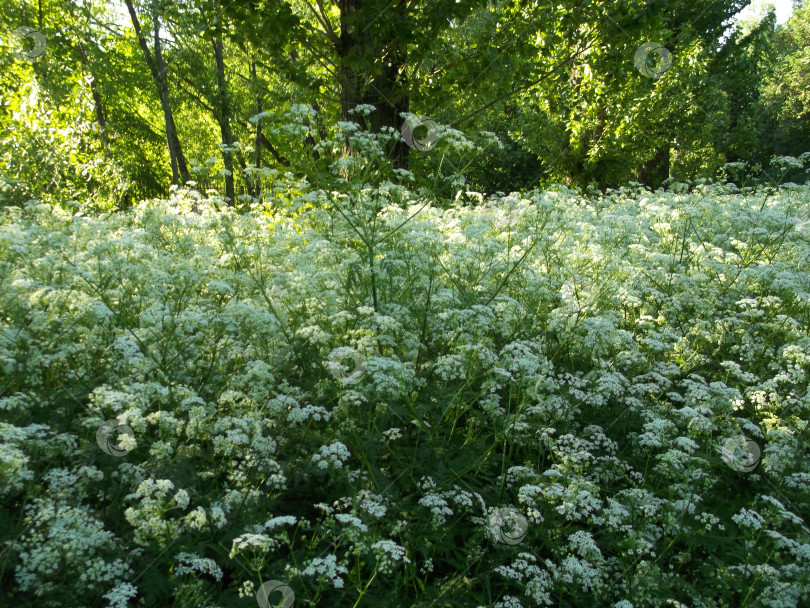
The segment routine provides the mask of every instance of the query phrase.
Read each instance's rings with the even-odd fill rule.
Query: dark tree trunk
[[[254,164],[257,169],[261,167],[262,155],[262,134],[261,119],[256,122],[256,132],[254,144],[255,151]],[[250,194],[255,198],[259,198],[261,193],[261,187],[260,180],[257,176],[250,186]],[[256,100],[256,115],[262,114],[263,109],[263,97],[260,90],[257,87]],[[256,64],[252,60],[251,65],[251,72],[254,84],[258,83]]]
[[[352,116],[349,112],[359,103],[358,84],[358,74],[346,64],[346,60],[357,45],[355,38],[350,26],[349,22],[353,17],[359,5],[360,0],[338,0],[340,15],[340,35],[336,46],[336,50],[339,60],[338,70],[340,91],[341,121],[350,121]],[[343,154],[347,156],[352,154],[347,141],[343,147]]]
[[[346,121],[352,120],[349,112],[358,102],[358,77],[354,70],[345,64],[345,60],[357,45],[356,39],[349,23],[360,4],[360,0],[339,0],[340,20],[340,34],[336,48],[340,63],[339,68],[341,115],[341,120]]]
[[[665,180],[669,178],[670,168],[670,146],[666,144],[656,150],[655,156],[638,168],[636,172],[637,180],[641,183],[654,189],[659,188]]]
[[[176,127],[171,109],[167,76],[160,43],[160,18],[155,15],[154,40],[155,63],[159,78],[160,94],[164,112],[169,150],[172,159],[173,181],[176,185],[181,178],[184,183],[190,179],[188,170],[179,140]]]
[[[153,58],[141,28],[132,0],[125,0],[138,41],[160,97],[163,111],[167,143],[173,175],[173,183],[178,184],[181,178],[184,183],[190,179],[189,173],[179,140],[176,129],[169,99],[168,84],[162,57],[159,36],[159,18],[155,15],[155,38],[154,42],[155,54]]]
[[[358,104],[372,104],[376,109],[368,118],[370,130],[378,133],[382,127],[391,127],[399,131],[403,123],[400,113],[409,110],[409,96],[407,85],[403,80],[405,64],[407,59],[404,44],[390,49],[381,72],[374,76],[367,70],[357,72],[346,64],[346,59],[353,56],[369,59],[379,57],[378,49],[373,47],[372,37],[365,30],[359,31],[356,15],[362,4],[361,0],[339,0],[340,20],[340,35],[335,49],[340,60],[339,73],[341,120],[348,121],[355,119],[349,112]],[[396,168],[407,168],[408,147],[404,143],[393,144],[388,151]],[[351,154],[349,148],[344,148],[344,153]],[[395,10],[404,10],[401,3]]]
[[[100,137],[105,158],[109,156],[109,144],[107,134],[106,116],[103,105],[102,99],[98,90],[96,80],[90,68],[88,58],[82,44],[79,42],[78,47],[82,65],[88,72],[90,76],[90,87],[93,100],[97,123],[99,126]]]
[[[225,194],[231,206],[235,205],[235,194],[233,168],[233,158],[230,149],[232,145],[231,120],[231,113],[226,80],[223,53],[223,45],[221,33],[218,33],[212,44],[214,48],[216,64],[219,108],[217,118],[220,126],[223,148],[222,153],[224,166],[226,173],[225,180],[226,190]]]
[[[258,120],[256,124],[255,149],[255,164],[257,168],[261,166],[261,137],[262,131],[261,124],[261,120]],[[263,97],[260,91],[257,91],[256,98],[256,114],[258,115],[262,113],[263,109]],[[255,62],[251,62],[251,72],[255,83],[259,82],[258,81],[256,66]]]
[[[320,156],[319,152],[315,149],[316,143],[310,130],[306,136],[306,141],[310,148],[310,154],[314,160],[318,160]],[[316,113],[316,115],[320,115],[321,111],[320,105],[316,103],[312,104],[313,109]],[[320,129],[319,134],[322,142],[325,138],[324,133]]]
[[[384,127],[391,127],[399,131],[404,123],[399,114],[409,111],[409,96],[403,92],[405,86],[399,79],[399,66],[398,65],[385,66],[383,72],[364,93],[360,103],[374,105],[377,110],[368,116],[370,131],[378,133]],[[391,145],[387,151],[393,163],[395,168],[407,169],[410,148],[402,142]]]

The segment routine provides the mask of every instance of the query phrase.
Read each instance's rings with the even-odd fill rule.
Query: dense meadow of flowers
[[[87,216],[36,203],[2,210],[0,231],[0,604],[9,606],[150,607],[204,608],[249,606],[534,607],[794,607],[810,605],[810,456],[807,427],[810,410],[810,188],[790,185],[768,191],[709,184],[651,192],[637,187],[585,197],[563,188],[487,198],[464,194],[443,207],[390,182],[331,193],[278,177],[277,192],[292,192],[284,209],[262,203],[241,214],[192,189],[175,190],[170,200],[144,202],[130,212]]]

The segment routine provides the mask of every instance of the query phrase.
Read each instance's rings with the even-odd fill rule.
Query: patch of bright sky
[[[124,1],[118,0],[114,0],[108,3],[108,9],[114,16],[116,23],[123,26],[131,26],[130,16]]]
[[[781,24],[787,21],[793,11],[793,7],[792,0],[753,0],[752,3],[737,15],[737,19],[745,19],[755,15],[760,15],[764,14],[768,5],[775,6],[777,20],[777,24]]]
[[[787,21],[792,14],[793,10],[793,5],[792,0],[776,0],[774,3],[776,8],[777,24],[781,24]]]

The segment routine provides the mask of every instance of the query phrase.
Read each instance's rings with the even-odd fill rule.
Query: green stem
[[[365,594],[376,576],[378,571],[376,567],[375,570],[371,577],[364,588],[361,592],[357,600],[353,606],[353,608],[357,608],[362,598]]]

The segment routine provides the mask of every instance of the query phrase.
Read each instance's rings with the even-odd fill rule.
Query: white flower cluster
[[[181,520],[173,520],[166,517],[167,512],[175,510],[185,510],[189,503],[189,496],[186,490],[180,488],[173,496],[169,496],[174,488],[174,484],[168,479],[155,480],[150,478],[140,483],[135,493],[128,495],[126,499],[140,499],[136,506],[127,508],[124,513],[125,518],[134,527],[134,538],[140,545],[147,545],[153,540],[164,542],[172,542],[178,537],[182,530]]]
[[[187,553],[176,554],[175,559],[180,563],[174,568],[174,573],[179,576],[186,574],[206,574],[212,576],[215,580],[220,581],[223,575],[222,571],[218,565],[213,559],[200,557],[199,555]]]
[[[84,593],[92,593],[108,587],[109,583],[120,580],[133,573],[131,569],[121,558],[108,559],[109,553],[115,550],[117,543],[113,533],[105,529],[103,524],[92,516],[89,508],[60,505],[55,501],[43,499],[35,502],[29,509],[28,528],[20,538],[12,543],[19,556],[20,562],[15,572],[15,578],[22,591],[35,590],[37,595],[46,596],[58,591],[58,586],[50,578],[64,567],[75,573],[75,585]]]
[[[294,516],[276,516],[265,522],[264,526],[267,531],[272,531],[279,527],[284,526],[291,526],[297,524],[297,518]]]
[[[334,555],[328,555],[324,558],[315,558],[307,562],[306,567],[300,573],[301,575],[314,577],[319,582],[326,581],[332,584],[335,589],[342,589],[344,586],[344,581],[340,576],[347,574],[347,570],[345,566],[337,563],[337,557]],[[292,570],[297,573],[297,568]]]
[[[419,499],[419,504],[429,509],[432,515],[433,524],[437,527],[439,527],[445,524],[448,516],[453,516],[453,511],[449,506],[447,501],[438,494],[428,494]]]
[[[229,557],[233,559],[238,556],[245,556],[248,560],[259,564],[263,563],[266,554],[280,547],[282,543],[276,539],[261,533],[251,533],[242,534],[233,539]]]
[[[343,468],[346,462],[351,456],[347,448],[342,442],[336,441],[331,444],[322,446],[317,453],[313,455],[311,459],[319,468],[325,470],[330,469],[339,469]]]
[[[138,591],[135,586],[128,582],[120,582],[111,590],[103,596],[109,602],[106,608],[128,608],[128,604],[131,599],[137,596]]]
[[[530,553],[522,552],[510,565],[498,566],[494,571],[505,578],[525,586],[527,596],[538,606],[553,605],[552,593],[553,583],[551,576],[546,570],[536,565],[537,558]]]
[[[400,428],[395,427],[387,430],[383,432],[383,436],[385,437],[387,441],[393,441],[402,437],[402,432]]]
[[[411,561],[406,555],[406,550],[402,547],[391,540],[387,539],[383,539],[372,544],[371,547],[378,559],[378,566],[381,572],[385,574],[391,574],[398,562],[410,563]]]
[[[683,606],[714,606],[742,588],[748,603],[798,608],[807,604],[810,536],[803,509],[810,486],[807,427],[810,354],[807,317],[810,189],[790,187],[766,193],[707,183],[650,192],[637,185],[584,197],[567,188],[485,197],[464,188],[459,199],[437,206],[397,184],[413,177],[403,170],[378,183],[361,183],[371,161],[388,162],[373,135],[348,121],[332,131],[335,140],[319,144],[325,170],[346,144],[379,156],[355,155],[333,166],[343,180],[339,188],[322,191],[290,173],[255,169],[265,199],[243,214],[189,188],[173,188],[171,201],[148,201],[125,213],[84,217],[35,203],[1,211],[0,367],[6,388],[0,399],[0,496],[10,514],[4,566],[13,601],[80,606],[97,597],[117,608],[139,601],[151,605],[170,592],[179,606],[215,606],[226,578],[233,594],[251,595],[270,571],[313,579],[302,582],[325,605],[392,594],[407,586],[409,596],[452,587],[458,604],[476,605],[476,592],[490,583],[492,605],[674,606],[669,590],[678,589]],[[482,548],[488,511],[483,496],[519,507],[540,546]],[[99,423],[116,417],[138,435],[137,447],[124,458],[109,459],[92,441]],[[347,387],[333,381],[324,353],[347,343],[367,355],[362,381]],[[311,107],[257,116],[266,133],[312,134]],[[763,459],[752,471],[737,471],[722,460],[723,438],[752,437]],[[238,568],[215,562],[209,548],[223,545]],[[458,133],[443,129],[442,140],[470,149]],[[200,181],[216,175],[221,158],[200,170]],[[454,585],[466,560],[470,585]],[[709,569],[699,557],[710,553],[719,564]]]

